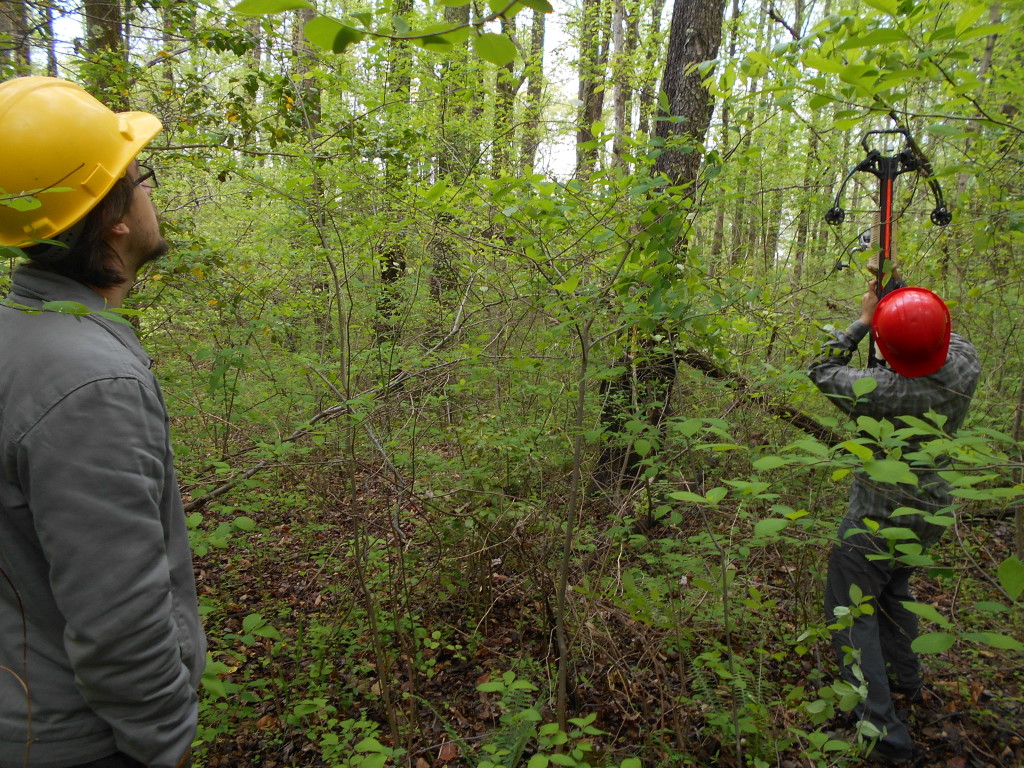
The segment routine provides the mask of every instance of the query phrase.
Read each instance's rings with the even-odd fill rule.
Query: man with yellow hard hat
[[[198,619],[195,583],[182,504],[174,470],[166,408],[148,358],[130,326],[101,312],[120,307],[140,268],[168,251],[150,195],[157,182],[153,171],[138,163],[137,155],[162,128],[158,118],[145,112],[114,113],[74,83],[52,78],[24,77],[0,83],[0,246],[20,249],[26,257],[13,271],[11,291],[0,311],[0,768],[172,768],[185,765],[197,722],[197,689],[204,665],[206,642]],[[52,310],[72,302],[89,310],[76,316]]]

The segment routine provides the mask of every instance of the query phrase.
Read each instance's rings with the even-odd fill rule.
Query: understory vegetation
[[[674,61],[669,54],[672,9],[655,0],[600,0],[506,8],[403,2],[340,4],[249,0],[245,16],[208,2],[140,1],[122,5],[124,49],[98,48],[94,36],[52,58],[58,73],[162,118],[165,128],[147,159],[160,173],[155,197],[173,252],[142,275],[129,302],[168,403],[210,648],[194,767],[484,768],[858,765],[860,748],[847,716],[864,692],[839,682],[821,599],[827,558],[854,470],[885,482],[911,481],[914,462],[946,460],[958,507],[935,517],[948,533],[927,553],[906,529],[888,529],[891,557],[916,566],[926,700],[909,715],[924,765],[963,768],[1024,766],[1024,529],[1021,136],[1020,2],[694,2],[680,6],[708,14],[722,41]],[[933,172],[898,177],[898,261],[909,282],[935,289],[952,308],[954,329],[977,345],[984,373],[965,428],[953,438],[931,423],[846,422],[803,374],[826,337],[859,316],[878,180],[854,173],[842,196],[846,222],[825,224],[845,176],[869,151],[900,152],[904,134],[867,134],[900,126],[913,136]],[[74,17],[82,9],[70,2],[26,2],[33,51],[0,44],[3,75],[46,70],[46,10]],[[933,227],[931,182],[940,184],[954,221]],[[853,594],[846,618],[873,606]],[[665,87],[686,75],[691,90]]]

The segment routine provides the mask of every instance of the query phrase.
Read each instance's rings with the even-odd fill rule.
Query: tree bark
[[[31,71],[30,41],[28,15],[28,4],[20,0],[4,0],[0,5],[0,62],[9,65],[10,69],[4,73],[5,76],[27,74]]]
[[[608,31],[602,0],[583,0],[583,17],[580,31],[579,50],[579,79],[578,96],[580,104],[576,140],[576,166],[575,177],[585,179],[593,173],[597,166],[598,152],[594,142],[593,124],[601,119],[604,107],[605,73],[608,57]]]
[[[613,104],[613,118],[612,165],[614,167],[626,165],[623,157],[624,147],[624,140],[627,133],[627,122],[626,107],[629,95],[628,71],[629,53],[626,49],[626,14],[624,4],[625,0],[613,0],[612,27],[612,46],[614,53],[612,62]]]
[[[100,96],[105,104],[116,111],[123,111],[129,109],[127,88],[125,82],[118,82],[117,72],[125,73],[126,67],[116,68],[114,63],[128,64],[128,50],[125,34],[124,19],[120,3],[116,0],[84,0],[83,11],[85,18],[86,44],[86,54],[92,65],[84,69],[87,85],[95,94]]]
[[[511,154],[514,143],[514,99],[517,88],[513,61],[496,68],[494,108],[492,127],[492,176],[497,177],[510,169]],[[515,19],[501,18],[501,32],[511,38],[515,38]]]
[[[656,159],[654,170],[667,176],[673,186],[684,187],[695,185],[703,155],[700,149],[709,126],[713,110],[713,103],[697,65],[713,60],[717,56],[721,39],[725,0],[676,0],[673,10],[666,65],[662,88],[667,97],[670,113],[662,116],[656,127],[655,135],[665,140],[682,140],[683,148],[669,148]]]
[[[528,82],[524,110],[520,157],[520,170],[524,175],[532,172],[536,159],[536,155],[540,142],[543,89],[544,81],[544,48],[546,28],[546,13],[534,9],[531,30],[530,47],[525,71]]]
[[[479,79],[475,61],[470,55],[466,45],[462,44],[448,55],[441,69],[438,126],[439,139],[436,160],[436,170],[439,177],[452,177],[457,182],[461,182],[472,172],[479,160],[480,152],[479,142],[474,133],[476,120],[481,111],[479,102],[471,99],[466,92],[472,90]],[[464,25],[470,22],[470,5],[446,6],[444,10],[444,22],[449,25]]]
[[[725,0],[675,0],[663,84],[670,114],[662,116],[655,131],[668,145],[655,162],[654,173],[665,175],[683,197],[693,197],[703,153],[701,149],[709,126],[713,108],[711,97],[695,65],[716,58],[720,46]],[[678,359],[671,345],[672,329],[662,328],[655,333],[638,338],[634,354],[618,362],[627,372],[607,383],[601,421],[609,433],[622,437],[627,421],[640,420],[660,434],[671,411],[670,402],[677,371]],[[635,452],[631,444],[611,443],[601,452],[595,472],[597,482],[613,487],[642,478],[645,458]],[[659,336],[669,340],[664,347],[655,338]],[[689,150],[683,152],[676,140]]]
[[[407,144],[410,140],[405,130],[409,123],[413,59],[411,44],[407,41],[395,40],[390,42],[385,98],[388,122],[395,127],[388,157],[384,161],[384,180],[386,189],[397,189],[407,183],[409,172]],[[399,283],[406,271],[407,261],[406,248],[398,232],[385,232],[377,256],[379,268],[379,287],[375,328],[378,342],[395,339],[397,331],[396,317],[400,308]],[[398,0],[394,6],[395,16],[406,17],[413,11],[413,0]],[[389,213],[390,203],[385,202],[384,209]],[[395,219],[400,217],[392,213]]]

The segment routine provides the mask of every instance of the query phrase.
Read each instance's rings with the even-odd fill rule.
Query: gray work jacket
[[[976,350],[970,342],[956,334],[952,334],[945,364],[940,370],[930,375],[914,378],[904,377],[887,367],[861,369],[850,366],[850,362],[859,342],[869,333],[869,326],[857,320],[826,345],[824,353],[811,364],[808,375],[820,391],[827,395],[838,408],[852,417],[864,416],[892,421],[898,425],[900,416],[922,417],[930,411],[946,416],[942,429],[946,434],[955,435],[963,423],[980,376],[980,366]],[[859,521],[869,517],[883,526],[893,525],[911,529],[925,548],[935,544],[945,529],[927,522],[922,515],[903,515],[890,519],[888,515],[902,507],[933,513],[948,508],[953,502],[948,483],[938,475],[936,467],[913,467],[918,485],[873,482],[862,472],[855,473],[850,492],[850,508],[840,528],[840,537],[849,529],[860,528]],[[859,398],[854,395],[854,383],[863,378],[873,378],[878,382],[875,390]]]
[[[204,666],[206,642],[198,618],[195,582],[181,498],[175,476],[166,409],[149,361],[131,327],[93,314],[81,318],[53,312],[35,314],[0,305],[0,731],[0,767],[57,768],[93,760],[120,750],[154,768],[174,766],[191,745],[197,725],[197,689]],[[44,271],[18,266],[7,303],[33,307],[55,300],[75,302],[102,311],[104,300],[85,285]]]

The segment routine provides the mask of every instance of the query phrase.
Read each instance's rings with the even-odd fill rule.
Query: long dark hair
[[[134,183],[125,176],[116,181],[112,188],[84,219],[67,232],[67,247],[43,244],[22,249],[33,267],[56,273],[97,288],[106,288],[124,283],[126,279],[112,264],[120,263],[120,257],[105,240],[106,232],[126,215],[134,198]]]

